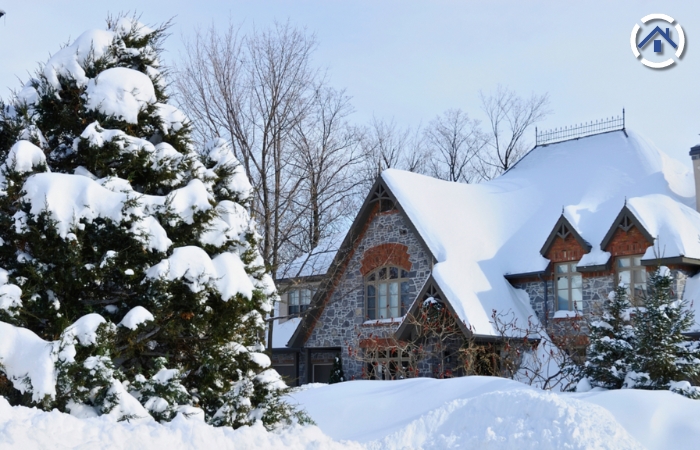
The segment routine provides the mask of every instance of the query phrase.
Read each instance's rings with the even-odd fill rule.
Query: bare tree
[[[487,142],[485,135],[481,132],[478,121],[470,118],[466,113],[459,109],[450,109],[432,121],[424,131],[426,144],[430,152],[429,165],[430,175],[448,181],[469,183],[478,179],[479,173],[475,166],[479,161],[480,155]]]
[[[482,91],[480,94],[482,109],[488,118],[489,132],[488,144],[491,151],[487,153],[482,153],[480,171],[480,176],[485,179],[491,179],[507,170],[521,158],[527,150],[527,143],[524,138],[525,132],[549,114],[549,98],[548,94],[537,95],[533,94],[528,98],[520,97],[513,91],[499,85],[494,93],[486,96]]]
[[[317,87],[313,95],[310,111],[293,129],[292,143],[295,150],[293,160],[296,170],[296,175],[301,181],[298,194],[294,198],[298,210],[305,212],[300,216],[302,237],[298,245],[300,251],[310,252],[318,246],[321,240],[341,231],[350,216],[354,215],[358,196],[365,193],[358,192],[361,181],[357,174],[359,167],[362,162],[361,141],[361,132],[347,121],[348,116],[353,112],[349,97],[343,92],[322,85]]]
[[[296,196],[302,181],[295,173],[291,164],[294,147],[291,141],[292,134],[309,112],[317,74],[309,62],[316,45],[314,36],[285,24],[276,23],[271,29],[255,30],[247,36],[240,36],[237,28],[232,25],[222,34],[212,27],[206,32],[197,32],[194,39],[185,43],[185,57],[175,82],[181,105],[190,116],[200,137],[220,136],[230,140],[255,189],[255,196],[252,204],[253,214],[260,223],[262,230],[261,252],[266,262],[274,269],[279,265],[283,247],[299,233],[299,218],[303,213],[298,207]]]
[[[420,127],[413,130],[409,127],[402,129],[398,127],[394,120],[386,121],[374,117],[369,125],[364,131],[362,143],[364,158],[362,177],[367,189],[383,171],[390,168],[395,168],[420,173],[425,173],[426,156],[424,149]]]

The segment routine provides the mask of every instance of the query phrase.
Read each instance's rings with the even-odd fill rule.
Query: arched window
[[[409,305],[410,300],[409,295],[409,275],[407,271],[399,267],[391,266],[386,266],[376,269],[367,275],[365,281],[365,292],[366,296],[365,309],[366,319],[371,320],[399,317],[405,315]]]

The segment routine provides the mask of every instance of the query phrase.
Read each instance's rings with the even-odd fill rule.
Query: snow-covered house
[[[492,321],[492,312],[507,313],[522,324],[535,317],[542,323],[561,322],[578,313],[589,314],[619,281],[626,281],[634,292],[644,288],[647,272],[662,263],[673,270],[676,294],[692,300],[691,285],[700,285],[697,279],[685,284],[700,269],[700,214],[694,209],[696,192],[692,173],[635,133],[622,130],[536,147],[505,174],[489,182],[473,185],[446,182],[421,175],[389,169],[374,184],[313,297],[310,308],[287,343],[288,350],[296,352],[296,369],[300,382],[325,381],[314,377],[315,363],[325,355],[341,355],[347,378],[362,376],[364,363],[352,356],[365,350],[370,340],[375,347],[395,339],[411,338],[406,313],[431,298],[441,302],[460,319],[463,332],[483,342],[500,338]],[[384,352],[394,368],[403,365],[401,352]],[[420,374],[430,376],[429,366]]]

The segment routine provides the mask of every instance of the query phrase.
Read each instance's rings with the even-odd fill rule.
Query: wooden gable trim
[[[592,246],[584,239],[582,237],[571,224],[566,217],[562,214],[556,223],[540,251],[541,255],[546,258],[548,253],[555,242],[557,238],[565,239],[571,236],[575,239],[584,251],[582,253],[587,253],[591,251]]]
[[[641,233],[651,246],[653,245],[654,239],[651,235],[642,225],[633,213],[629,209],[626,204],[613,222],[611,227],[601,242],[600,247],[603,251],[608,251],[607,249],[613,238],[618,230],[629,231],[632,227],[636,227]]]
[[[407,312],[406,317],[410,315],[415,315],[418,309],[427,298],[432,298],[444,304],[455,318],[461,330],[466,337],[470,337],[472,333],[456,312],[448,299],[431,274],[426,281],[423,287]],[[414,326],[404,319],[395,333],[396,340],[409,340]]]
[[[435,256],[408,216],[403,208],[380,175],[375,181],[345,237],[328,270],[325,279],[320,283],[319,288],[311,301],[310,307],[287,344],[288,347],[303,347],[314,329],[334,291],[340,282],[349,262],[368,228],[374,216],[381,213],[381,201],[393,201],[393,206],[403,215],[407,222],[408,227],[431,257],[434,264],[436,260]]]

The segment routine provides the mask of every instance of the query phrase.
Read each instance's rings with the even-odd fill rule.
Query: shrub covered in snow
[[[209,423],[236,427],[260,420],[270,428],[299,414],[279,399],[287,390],[258,341],[277,292],[256,248],[257,233],[246,209],[252,187],[226,141],[214,140],[202,149],[194,149],[186,117],[168,102],[158,57],[167,26],[151,29],[126,16],[108,20],[107,30],[90,30],[54,54],[10,102],[0,107],[0,393],[13,403],[71,412],[82,417],[109,414],[118,418],[170,420],[180,412],[190,413],[199,407]]]
[[[621,284],[611,293],[603,304],[602,315],[590,323],[590,344],[587,349],[586,360],[583,373],[589,380],[591,387],[602,387],[612,389],[621,389],[634,357],[634,351],[636,344],[634,331],[629,316],[630,306],[625,284]]]
[[[579,390],[587,390],[594,386],[614,389],[625,388],[636,388],[656,390],[670,390],[691,398],[700,398],[700,388],[691,385],[687,380],[694,379],[700,372],[700,342],[690,341],[683,333],[689,330],[695,321],[693,312],[684,300],[675,299],[672,290],[672,279],[668,268],[661,266],[649,277],[643,307],[631,308],[627,301],[627,289],[623,283],[611,294],[600,318],[591,323],[590,341],[583,373],[584,377],[579,384]]]

